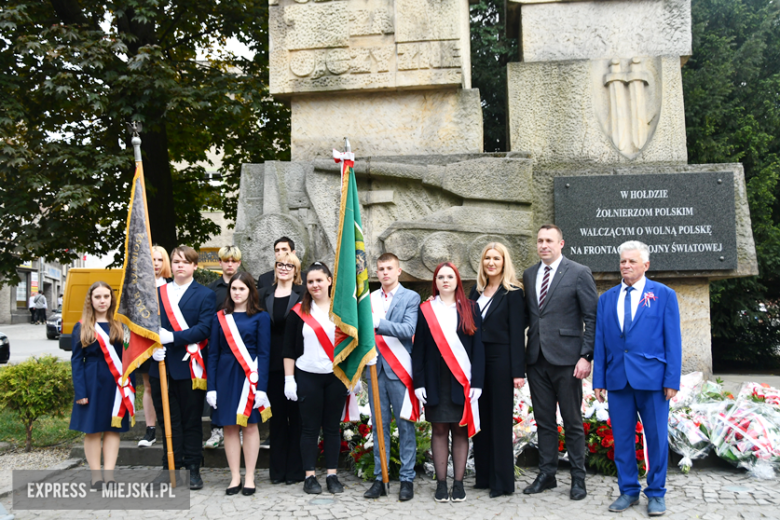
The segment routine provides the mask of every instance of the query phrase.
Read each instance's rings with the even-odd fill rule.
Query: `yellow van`
[[[65,288],[63,295],[61,333],[59,339],[59,348],[68,351],[72,350],[72,341],[71,336],[74,326],[81,318],[85,300],[89,288],[95,281],[104,281],[112,287],[116,299],[117,297],[122,278],[123,269],[72,268],[68,271]]]

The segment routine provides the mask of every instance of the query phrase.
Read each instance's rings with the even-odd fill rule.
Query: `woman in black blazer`
[[[454,265],[448,262],[439,265],[435,271],[432,292],[434,299],[421,304],[414,341],[412,355],[415,394],[425,406],[426,420],[432,423],[432,448],[437,485],[434,499],[438,502],[455,501],[464,501],[466,497],[462,482],[468,455],[468,438],[478,431],[479,417],[475,410],[484,382],[484,351],[480,332],[481,320],[476,304],[466,298],[458,272]],[[464,375],[470,391],[466,402],[466,387],[458,379],[441,353],[449,350],[455,353],[465,351],[470,362],[470,380],[459,362],[455,363],[456,370]],[[454,478],[451,494],[448,493],[446,480],[450,433],[452,437],[452,451]],[[461,420],[468,412],[470,418],[461,426]],[[434,338],[446,336],[443,341]],[[459,341],[463,348],[453,344]]]
[[[292,307],[301,300],[302,291],[300,261],[293,252],[281,252],[275,256],[274,275],[274,284],[259,290],[259,301],[271,316],[271,347],[269,377],[267,394],[271,405],[272,416],[269,423],[270,459],[269,475],[273,484],[303,482],[304,475],[300,448],[301,426],[301,418],[297,402],[287,400],[284,394],[284,369],[282,352],[285,340],[286,321]]]
[[[484,344],[486,361],[484,390],[480,402],[481,432],[473,438],[476,476],[475,488],[490,489],[490,498],[514,493],[514,459],[512,442],[514,388],[521,388],[525,382],[525,299],[522,284],[517,279],[508,249],[502,243],[489,243],[482,251],[476,286],[471,291],[470,298],[478,303],[482,319],[482,339]]]

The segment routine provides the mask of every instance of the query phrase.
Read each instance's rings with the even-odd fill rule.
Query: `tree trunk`
[[[145,132],[141,135],[142,141],[143,160],[145,179],[147,191],[147,200],[151,235],[153,243],[162,246],[169,252],[177,246],[176,221],[174,206],[171,168],[169,161],[167,137],[164,121],[157,130]]]
[[[26,442],[25,451],[29,453],[30,451],[31,453],[32,433],[32,427],[33,423],[32,421],[26,424],[25,423],[26,433]]]

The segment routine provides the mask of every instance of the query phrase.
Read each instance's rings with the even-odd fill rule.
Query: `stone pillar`
[[[521,62],[508,64],[508,124],[511,151],[529,152],[533,164],[535,226],[555,220],[554,178],[564,176],[663,174],[724,171],[733,173],[738,267],[725,270],[654,271],[652,253],[648,277],[666,284],[677,292],[681,315],[684,372],[699,370],[710,376],[712,363],[709,306],[709,281],[715,279],[758,274],[742,165],[687,165],[687,154],[681,68],[692,52],[690,0],[601,0],[571,1],[507,0],[508,24],[521,41]],[[611,272],[594,272],[601,292],[619,283],[617,255]]]

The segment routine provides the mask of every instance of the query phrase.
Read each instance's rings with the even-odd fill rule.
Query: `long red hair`
[[[455,291],[456,307],[459,318],[459,327],[464,333],[471,336],[476,332],[477,328],[474,322],[473,313],[473,302],[466,297],[462,284],[461,278],[458,270],[454,264],[450,262],[443,262],[438,265],[435,270],[433,275],[432,294],[435,297],[439,295],[436,279],[439,272],[442,267],[450,267],[454,272],[456,277],[457,283]]]

